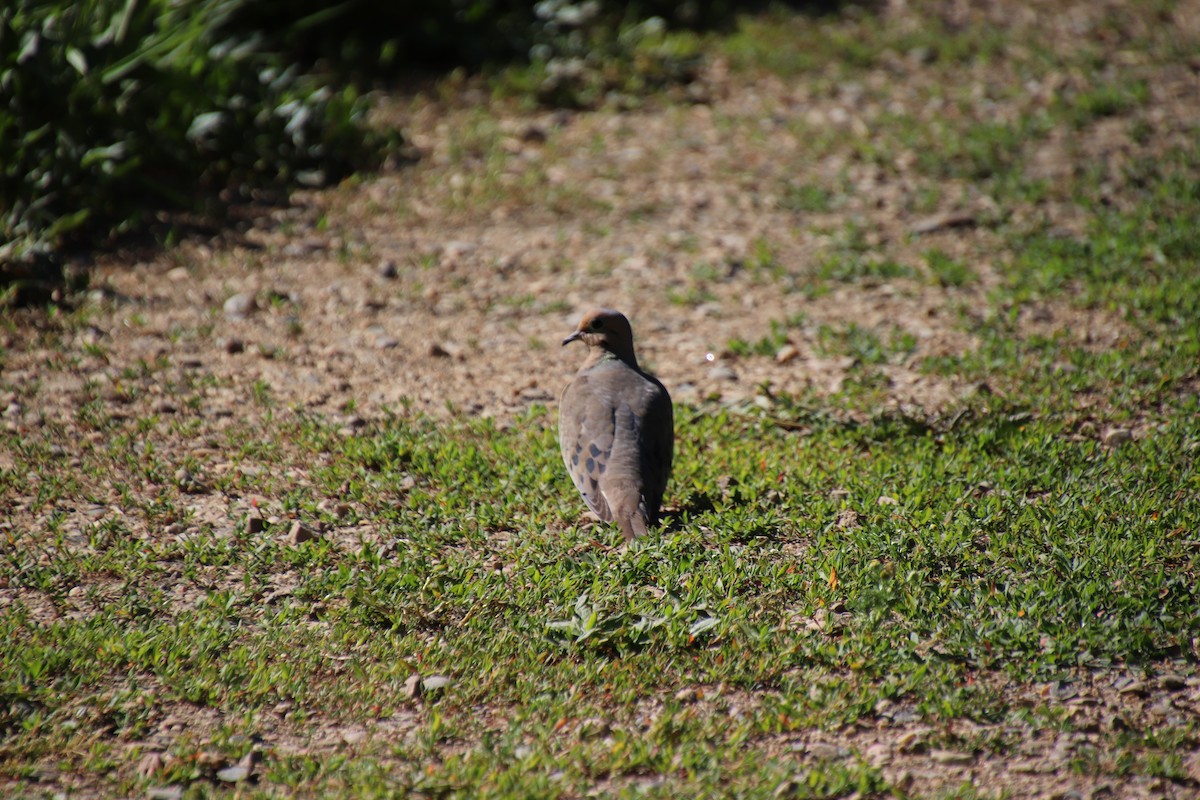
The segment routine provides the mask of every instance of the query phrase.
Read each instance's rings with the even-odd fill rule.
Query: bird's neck
[[[619,361],[631,367],[636,370],[641,371],[635,355],[632,351],[623,354],[602,348],[596,347],[591,350],[583,368],[587,369],[602,363],[612,361]]]

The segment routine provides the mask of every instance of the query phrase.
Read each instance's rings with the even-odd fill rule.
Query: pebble
[[[1186,688],[1187,682],[1183,676],[1175,674],[1165,674],[1159,678],[1159,685],[1164,689],[1170,691],[1177,691]]]
[[[176,785],[162,787],[151,787],[147,789],[147,795],[148,800],[180,800],[183,796],[183,787]]]
[[[930,759],[936,763],[951,765],[962,765],[971,763],[975,758],[972,754],[939,749],[935,749],[930,752]]]
[[[248,766],[238,765],[233,765],[217,771],[216,774],[217,779],[227,782],[234,783],[242,781],[249,777],[251,771]]]
[[[1125,428],[1114,427],[1106,430],[1102,437],[1103,445],[1110,447],[1116,447],[1131,441],[1133,437],[1131,431]]]
[[[256,310],[257,306],[256,302],[253,296],[248,294],[240,293],[232,296],[226,300],[223,306],[223,312],[226,318],[232,320],[237,320],[244,319]]]
[[[738,381],[738,373],[729,366],[719,364],[713,367],[709,373],[709,377],[714,380]]]
[[[207,488],[202,480],[186,468],[180,468],[174,475],[175,481],[181,491],[190,494],[198,494],[206,492]]]
[[[423,693],[423,687],[422,680],[419,674],[413,672],[406,680],[404,686],[405,695],[410,699],[419,699]]]
[[[390,259],[387,259],[380,262],[377,269],[379,276],[385,279],[392,280],[398,278],[398,270],[396,262]]]
[[[893,759],[890,747],[882,742],[877,742],[867,747],[863,753],[863,758],[867,763],[876,768],[880,768],[886,766],[891,763]]]
[[[799,349],[791,344],[786,344],[778,350],[775,356],[776,362],[780,364],[786,364],[796,359],[800,354]]]
[[[823,760],[833,760],[846,758],[850,755],[850,751],[843,747],[829,743],[821,742],[813,742],[806,745],[805,752],[812,757]]]
[[[263,517],[257,512],[253,512],[247,517],[246,524],[246,530],[248,534],[254,534],[262,532],[266,528],[266,523]]]
[[[310,528],[295,520],[291,526],[288,533],[287,538],[288,543],[292,545],[298,545],[307,542],[316,540],[320,538],[319,534]]]
[[[422,680],[422,685],[425,692],[428,693],[439,691],[445,689],[453,683],[452,679],[446,676],[440,675],[432,675]]]
[[[358,744],[367,739],[367,732],[361,728],[351,728],[340,733],[340,737],[345,744],[352,745]]]
[[[920,220],[912,226],[911,232],[916,235],[923,235],[949,229],[975,226],[976,222],[974,215],[962,212],[952,212],[937,215]]]

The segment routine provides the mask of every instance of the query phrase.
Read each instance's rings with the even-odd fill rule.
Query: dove
[[[656,522],[672,464],[674,443],[672,402],[666,389],[658,380],[638,367],[630,323],[624,315],[608,308],[589,311],[562,344],[583,341],[588,347],[588,356],[572,381],[565,387],[560,398],[559,441],[563,460],[574,484],[591,510],[603,521],[616,523],[627,541],[647,534],[647,526]]]

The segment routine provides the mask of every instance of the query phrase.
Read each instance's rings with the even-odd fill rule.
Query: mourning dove
[[[631,327],[625,316],[614,310],[601,309],[588,312],[562,345],[580,340],[589,346],[588,356],[577,375],[565,388],[560,399],[559,439],[562,457],[573,482],[590,509],[605,522],[615,522],[627,540],[647,534],[647,526],[655,523],[671,468],[673,453],[673,409],[669,394],[659,381],[639,368],[634,350]]]

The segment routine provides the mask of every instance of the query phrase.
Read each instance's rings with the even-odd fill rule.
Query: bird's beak
[[[579,330],[577,330],[570,335],[562,340],[561,345],[564,346],[574,341],[581,339],[583,332]]]

